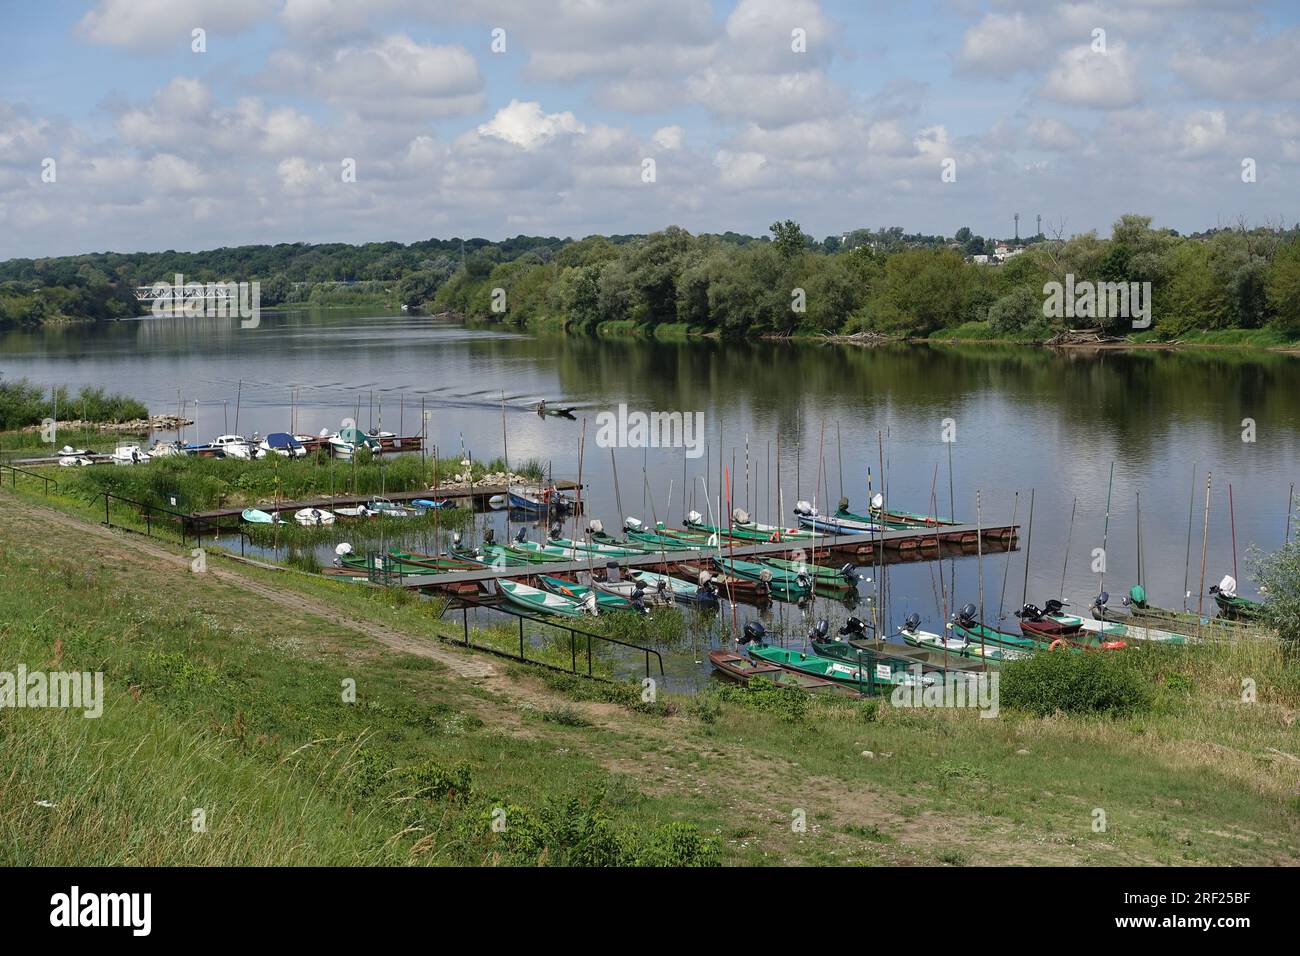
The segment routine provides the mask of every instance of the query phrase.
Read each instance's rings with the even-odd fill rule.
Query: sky
[[[1020,212],[1020,232],[1072,235],[1094,229],[1105,236],[1119,215],[1137,212],[1182,232],[1246,223],[1291,225],[1300,219],[1300,5],[1239,0],[1137,0],[1055,3],[1044,0],[608,0],[0,0],[0,259],[107,251],[195,250],[251,243],[409,241],[430,238],[649,232],[673,224],[698,232],[764,233],[774,220],[792,218],[815,237],[898,224],[910,232],[1010,236]]]

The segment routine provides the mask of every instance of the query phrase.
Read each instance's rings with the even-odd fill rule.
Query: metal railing
[[[153,538],[155,519],[170,524],[167,519],[174,519],[178,525],[181,545],[186,544],[188,539],[188,527],[193,522],[189,515],[163,507],[105,492],[101,492],[99,496],[104,500],[105,518],[103,524],[108,527],[144,534]],[[139,528],[120,523],[115,524],[112,519],[111,503],[115,501],[131,506],[136,509],[138,514],[144,519],[145,528],[142,533]],[[195,546],[202,546],[202,526],[198,525],[194,534]]]
[[[58,488],[58,481],[50,477],[5,463],[0,463],[0,484],[2,484],[4,475],[7,471],[11,479],[11,487],[17,488],[17,480],[20,475],[40,480],[43,484],[43,493],[49,495],[51,484],[56,492]]]
[[[561,673],[570,673],[599,680],[607,679],[594,673],[593,664],[594,640],[629,649],[644,655],[646,678],[651,676],[650,657],[654,655],[661,678],[665,675],[662,658],[657,650],[588,631],[568,623],[557,622],[554,618],[533,614],[507,606],[489,603],[474,597],[457,594],[454,600],[462,604],[464,646],[486,651],[526,663],[543,666]],[[468,619],[469,607],[488,609],[518,618],[519,652],[515,654],[488,646],[473,644]],[[525,621],[530,621],[568,634],[571,653],[571,666],[568,671],[549,662],[526,657]],[[586,672],[584,676],[578,666],[578,635],[585,638]]]

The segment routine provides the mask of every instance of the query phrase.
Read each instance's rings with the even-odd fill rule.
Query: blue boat
[[[260,443],[259,447],[268,452],[275,452],[285,457],[304,457],[307,453],[305,446],[297,438],[287,433],[280,432],[268,434]]]

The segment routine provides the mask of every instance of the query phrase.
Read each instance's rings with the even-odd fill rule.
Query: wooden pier
[[[432,589],[453,591],[495,580],[528,578],[537,574],[568,575],[591,570],[602,570],[611,562],[623,569],[661,570],[670,573],[681,566],[710,561],[714,557],[748,560],[764,557],[790,557],[802,549],[808,561],[815,559],[812,539],[776,542],[762,542],[708,549],[657,550],[628,556],[592,555],[590,559],[540,563],[502,568],[488,567],[472,570],[424,574],[416,572],[378,572],[394,585],[417,590]],[[816,538],[815,560],[824,563],[827,559],[867,566],[878,559],[876,548],[882,544],[886,550],[886,563],[975,554],[981,545],[987,553],[1003,553],[1016,549],[1019,525],[999,526],[977,530],[974,525],[957,525],[939,529],[939,539],[936,544],[934,529],[898,530],[875,534],[829,536]],[[356,571],[355,576],[366,577],[368,572]]]

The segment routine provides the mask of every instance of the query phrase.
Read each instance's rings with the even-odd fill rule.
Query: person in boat
[[[547,404],[545,400],[540,400],[536,407],[537,413],[539,417],[545,417],[547,409]]]

